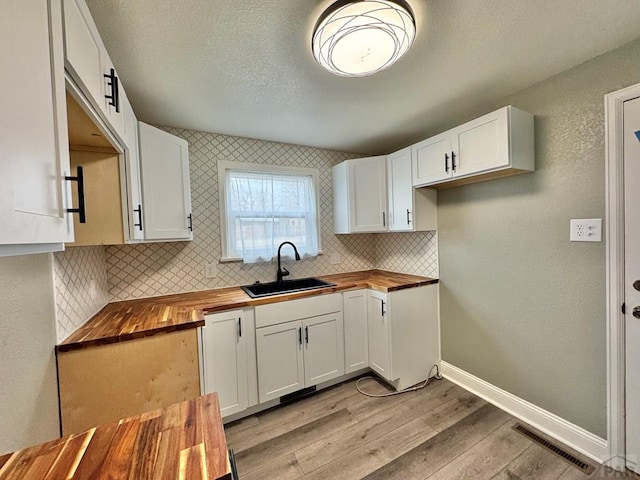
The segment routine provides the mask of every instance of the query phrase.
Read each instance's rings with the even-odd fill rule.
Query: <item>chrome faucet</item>
[[[295,254],[295,260],[298,261],[300,260],[300,256],[295,245],[289,241],[285,241],[280,244],[278,248],[277,257],[278,265],[276,281],[278,282],[282,282],[284,277],[289,275],[291,273],[285,268],[281,268],[281,249],[284,245],[288,244],[292,246],[294,250]]]

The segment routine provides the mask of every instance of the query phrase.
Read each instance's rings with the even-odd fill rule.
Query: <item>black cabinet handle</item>
[[[189,231],[193,232],[192,215],[191,213],[190,213],[187,218],[188,220],[188,227]]]
[[[411,213],[409,209],[406,210],[407,220],[407,225],[409,226],[411,222],[410,217],[410,213]]]
[[[138,214],[138,223],[134,223],[134,227],[138,227],[141,232],[143,230],[142,221],[142,211],[141,206],[142,205],[138,204],[138,208],[134,209],[133,211]]]
[[[308,326],[305,326],[305,343],[308,344],[309,342],[309,337]]]
[[[69,181],[73,181],[77,182],[78,194],[78,208],[67,208],[65,212],[72,213],[79,213],[79,223],[86,223],[86,211],[85,204],[84,185],[83,166],[76,166],[76,176],[65,176],[65,180]]]
[[[242,337],[242,324],[240,316],[238,319],[238,336],[241,337]]]
[[[383,210],[382,214],[383,226],[386,226],[386,214]]]
[[[452,169],[454,173],[456,170],[456,165],[455,160],[456,156],[455,152],[452,151],[451,153],[452,165]]]
[[[448,162],[449,158],[448,153],[445,153],[444,158],[445,156],[445,173],[448,173],[449,169],[449,164]]]
[[[119,90],[119,82],[118,78],[115,73],[115,71],[112,67],[109,74],[104,74],[104,77],[108,79],[108,85],[111,89],[111,95],[105,95],[105,99],[109,100],[109,105],[114,106],[117,113],[120,113]]]
[[[298,337],[299,345],[302,345],[302,329],[300,326],[298,329]]]
[[[383,300],[381,300],[381,314],[383,317],[386,313],[385,308],[385,301]]]

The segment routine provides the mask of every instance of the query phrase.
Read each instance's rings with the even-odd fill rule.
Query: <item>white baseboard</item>
[[[440,368],[442,375],[450,381],[491,403],[524,422],[558,440],[567,446],[583,454],[600,463],[607,460],[609,453],[607,441],[565,420],[560,417],[495,386],[444,361],[440,361]]]

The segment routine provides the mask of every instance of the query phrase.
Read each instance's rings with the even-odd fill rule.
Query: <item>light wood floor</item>
[[[405,480],[480,479],[512,480],[517,479],[569,480],[625,478],[640,478],[600,468],[588,476],[511,428],[516,419],[446,380],[436,381],[419,391],[386,398],[370,398],[358,393],[352,380],[291,404],[273,409],[230,424],[225,428],[228,444],[235,451],[239,475],[242,480],[340,479],[351,480],[401,479]],[[372,380],[367,380],[360,386],[371,393],[383,393],[387,388]],[[591,461],[573,452],[578,458],[596,465]]]

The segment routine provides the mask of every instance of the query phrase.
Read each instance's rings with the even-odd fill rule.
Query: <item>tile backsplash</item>
[[[103,247],[73,247],[54,255],[57,328],[58,342],[65,338],[108,302],[244,284],[275,279],[275,264],[269,263],[248,265],[241,262],[219,263],[221,248],[217,172],[217,160],[223,160],[317,168],[319,172],[319,191],[321,246],[324,255],[286,264],[294,277],[309,276],[377,268],[438,278],[437,232],[337,235],[333,234],[333,207],[331,167],[347,159],[361,157],[356,154],[187,130],[168,128],[169,132],[184,138],[189,142],[194,238],[192,242],[153,243]],[[205,279],[204,266],[208,262],[217,266],[217,278]],[[339,263],[331,264],[337,258]]]
[[[123,300],[143,296],[151,296],[209,289],[224,286],[274,280],[275,266],[269,263],[247,265],[240,262],[218,263],[221,253],[220,218],[218,194],[217,160],[225,160],[254,163],[315,168],[319,170],[319,213],[321,232],[321,248],[325,254],[313,259],[305,259],[288,266],[293,275],[297,277],[373,268],[375,263],[375,239],[373,235],[337,236],[333,234],[333,215],[331,166],[350,158],[356,158],[360,155],[315,148],[179,129],[166,129],[171,133],[186,139],[189,143],[191,185],[194,232],[194,241],[137,245],[112,246],[105,249],[111,300]],[[217,265],[217,278],[205,279],[204,266],[207,262]],[[329,262],[333,253],[340,255],[340,263],[333,265]]]
[[[69,247],[65,251],[53,253],[53,267],[56,325],[56,335],[58,344],[109,302],[107,276],[104,247],[99,246],[95,247]]]

